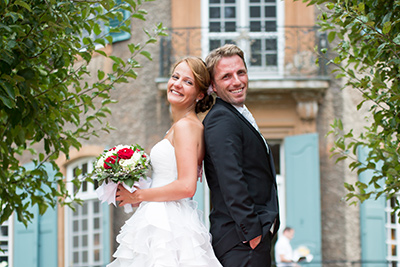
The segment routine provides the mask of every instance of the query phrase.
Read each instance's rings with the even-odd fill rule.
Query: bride
[[[211,246],[209,232],[201,221],[195,202],[190,199],[196,192],[197,179],[201,175],[202,163],[205,152],[203,136],[203,126],[197,116],[198,112],[204,112],[210,108],[213,102],[212,96],[206,92],[210,83],[210,77],[205,64],[200,58],[188,57],[175,64],[172,74],[168,82],[167,97],[171,107],[172,116],[174,123],[163,139],[152,148],[150,155],[153,168],[152,185],[150,189],[139,189],[131,193],[122,186],[117,187],[116,199],[121,207],[126,204],[140,205],[130,219],[126,221],[117,237],[117,241],[120,245],[114,254],[115,260],[108,267],[124,266],[147,267],[171,266],[176,267],[202,266],[206,267],[222,266],[216,258]]]

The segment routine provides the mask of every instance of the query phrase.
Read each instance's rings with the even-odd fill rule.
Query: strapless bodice
[[[170,141],[166,139],[163,139],[155,145],[151,150],[150,155],[151,162],[153,171],[152,176],[152,183],[151,187],[160,187],[170,183],[177,179],[177,168],[175,154],[175,150]]]

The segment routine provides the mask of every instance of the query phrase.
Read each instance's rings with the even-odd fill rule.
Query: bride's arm
[[[178,176],[176,180],[167,185],[157,188],[143,189],[136,190],[135,192],[131,193],[122,186],[120,185],[117,192],[116,200],[120,202],[119,207],[129,203],[134,205],[144,201],[170,201],[193,197],[196,191],[197,179],[197,171],[199,150],[202,142],[202,127],[188,119],[182,119],[175,124],[174,129],[173,144],[174,142]]]

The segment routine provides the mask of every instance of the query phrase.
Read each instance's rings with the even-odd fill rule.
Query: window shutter
[[[112,38],[113,38],[113,43],[130,39],[131,35],[130,33],[123,31],[119,31],[121,32],[111,32],[109,33]],[[121,22],[116,18],[110,20],[110,27],[114,27],[118,26]],[[122,12],[124,21],[130,17],[130,12],[122,9],[120,11]],[[121,0],[117,0],[116,3],[117,5],[121,4]]]
[[[286,190],[286,210],[287,226],[295,228],[295,235],[291,243],[294,250],[301,245],[306,246],[314,257],[312,267],[322,266],[318,263],[322,261],[321,252],[321,216],[320,193],[320,175],[319,171],[320,165],[319,161],[318,138],[318,133],[286,137],[284,141],[285,154]]]
[[[363,266],[367,267],[372,265],[378,267],[388,266],[385,264],[387,252],[385,226],[385,197],[383,195],[378,199],[369,199],[363,202],[360,207],[360,216],[361,238],[361,250],[362,248],[361,257],[363,262]],[[364,183],[368,184],[373,175],[372,171],[364,171],[359,176],[359,180]],[[366,162],[366,158],[369,152],[367,148],[360,148],[358,151],[358,157],[361,162]]]
[[[203,182],[198,181],[197,183],[196,192],[193,198],[193,200],[195,200],[197,202],[198,206],[197,208],[202,211],[203,215],[204,213],[204,186],[206,185],[205,183],[205,179],[203,176]]]
[[[103,229],[102,236],[103,262],[104,263],[109,264],[111,260],[111,253],[113,253],[113,251],[111,251],[111,247],[110,245],[112,242],[110,238],[110,227],[111,229],[110,220],[110,205],[106,202],[101,204],[102,210],[102,231]]]
[[[39,266],[57,266],[58,255],[57,246],[57,209],[53,209],[49,207],[45,214],[39,217],[39,235],[38,239],[39,243]]]
[[[38,206],[30,207],[30,211],[35,215],[31,223],[29,223],[27,228],[15,218],[14,231],[14,253],[13,258],[15,267],[24,267],[28,266],[32,267],[51,266],[57,266],[57,210],[55,209],[49,208],[44,215],[40,216],[38,210]],[[46,164],[46,167],[50,180],[55,174],[50,164]],[[31,163],[24,166],[27,169],[31,169],[35,166]]]
[[[34,217],[31,223],[29,223],[27,228],[21,223],[17,221],[17,216],[15,216],[14,229],[14,239],[13,246],[14,244],[13,252],[14,250],[13,261],[15,267],[23,267],[27,266],[34,267],[40,267],[38,264],[38,231],[39,227],[38,210],[36,207],[34,209],[30,208],[30,212],[34,213]]]

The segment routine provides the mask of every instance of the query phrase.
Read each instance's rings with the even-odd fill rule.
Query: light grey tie
[[[242,112],[242,114],[251,124],[259,133],[263,140],[267,149],[267,150],[269,154],[269,147],[266,141],[260,132],[255,120],[253,116],[249,110],[248,110],[246,106],[244,106],[244,108]]]
[[[244,108],[242,112],[242,114],[252,125],[258,132],[259,130],[259,129],[253,116],[249,110],[248,110],[246,106],[244,106]]]

